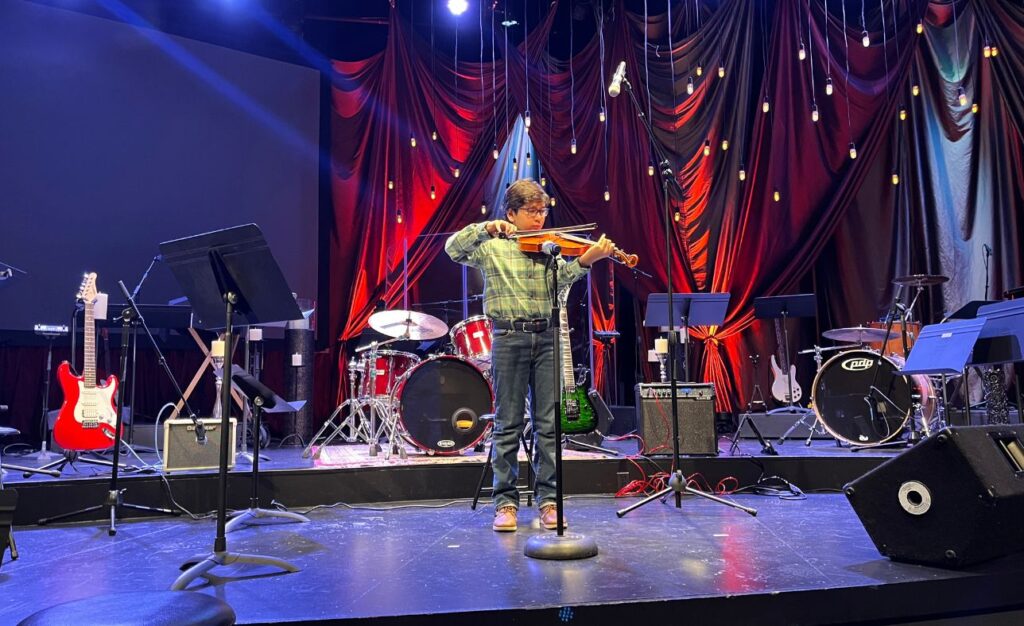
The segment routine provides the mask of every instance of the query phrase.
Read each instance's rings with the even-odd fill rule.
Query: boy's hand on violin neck
[[[485,223],[485,229],[491,237],[502,236],[508,236],[513,234],[517,231],[515,225],[510,222],[503,220],[494,220]]]
[[[600,239],[580,256],[579,262],[583,267],[588,267],[598,260],[610,257],[614,251],[614,243],[603,234]]]

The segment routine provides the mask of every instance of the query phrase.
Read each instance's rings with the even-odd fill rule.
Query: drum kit
[[[817,371],[812,388],[812,407],[817,423],[841,445],[845,443],[857,447],[875,447],[880,445],[905,443],[897,437],[909,430],[911,443],[922,433],[927,436],[944,422],[936,391],[944,388],[945,382],[921,375],[907,376],[901,374],[904,359],[920,330],[920,324],[911,319],[915,304],[924,288],[945,283],[949,277],[937,275],[913,275],[896,278],[893,282],[899,287],[914,287],[917,291],[909,305],[900,305],[898,291],[887,322],[828,330],[821,335],[844,345],[803,350],[798,354],[813,354],[817,365]],[[826,361],[823,353],[838,351]]]
[[[492,330],[490,320],[485,316],[470,317],[453,326],[450,332],[446,323],[431,315],[417,311],[390,310],[374,313],[369,319],[369,327],[390,338],[359,348],[348,364],[349,396],[331,415],[304,450],[303,456],[319,458],[322,450],[336,439],[349,443],[368,443],[370,457],[378,454],[382,440],[386,442],[385,459],[394,451],[406,459],[405,442],[430,455],[454,455],[480,444],[488,432],[494,399],[490,376]],[[439,339],[448,333],[454,354],[438,354],[422,359],[413,353],[386,349],[392,343],[407,340],[425,341]],[[312,451],[322,436],[324,440]]]

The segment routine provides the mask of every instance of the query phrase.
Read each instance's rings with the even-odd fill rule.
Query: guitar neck
[[[570,393],[575,390],[575,379],[573,371],[573,364],[566,306],[568,289],[563,289],[561,294],[559,294],[559,313],[561,356],[562,366],[563,388]]]
[[[779,360],[779,365],[784,372],[789,370],[788,354],[786,353],[782,330],[781,320],[777,317],[774,321],[776,337],[777,341]]]
[[[95,388],[96,384],[96,349],[95,314],[94,309],[96,305],[92,302],[86,302],[84,308],[84,336],[83,343],[84,347],[83,382],[85,388]]]

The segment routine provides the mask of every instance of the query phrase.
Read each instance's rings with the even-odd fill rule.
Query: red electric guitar
[[[63,391],[64,401],[54,426],[53,433],[54,439],[63,449],[71,451],[91,451],[111,448],[115,441],[116,413],[114,401],[118,385],[117,377],[111,374],[101,386],[96,385],[96,339],[94,311],[97,294],[95,273],[85,274],[77,296],[84,304],[84,376],[73,376],[68,361],[62,362],[57,371],[57,378]]]

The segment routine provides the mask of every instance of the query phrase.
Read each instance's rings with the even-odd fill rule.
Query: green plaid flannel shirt
[[[483,223],[475,223],[467,226],[451,236],[446,242],[445,250],[452,260],[481,270],[485,281],[483,310],[489,316],[496,319],[546,319],[550,317],[552,306],[546,257],[538,253],[525,253],[519,250],[518,243],[513,239],[492,238],[487,232]],[[590,269],[580,265],[578,259],[568,262],[558,256],[558,284],[561,288],[585,276]]]

